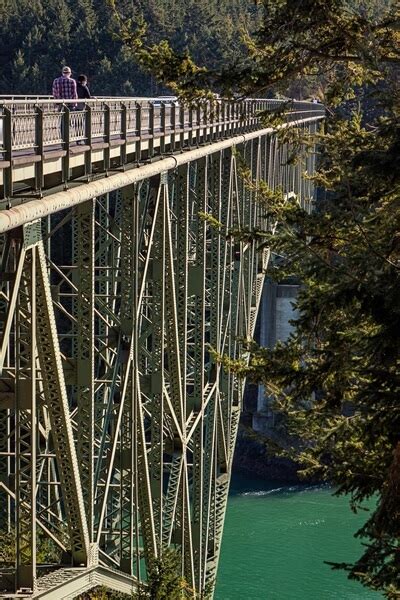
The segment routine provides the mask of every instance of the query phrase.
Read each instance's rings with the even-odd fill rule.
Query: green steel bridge
[[[213,359],[209,346],[231,357],[243,356],[240,339],[252,337],[269,257],[268,248],[258,252],[256,242],[240,241],[230,233],[237,228],[274,230],[257,199],[257,190],[244,185],[237,162],[239,154],[257,181],[264,180],[307,207],[313,200],[313,183],[302,174],[314,172],[314,153],[305,154],[305,163],[288,165],[289,145],[278,141],[276,130],[261,125],[259,111],[280,109],[279,100],[216,101],[214,105],[182,106],[173,98],[98,98],[75,110],[71,103],[44,97],[1,97],[0,104],[0,540],[4,549],[0,566],[0,598],[70,599],[98,585],[130,595],[146,577],[146,566],[168,546],[180,550],[182,573],[193,592],[201,595],[215,584],[233,455],[242,402],[243,384]],[[286,104],[284,129],[296,125],[315,133],[324,114],[323,106],[304,102]]]

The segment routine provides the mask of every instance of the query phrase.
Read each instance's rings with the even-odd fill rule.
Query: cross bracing
[[[182,572],[190,588],[200,594],[214,586],[217,570],[233,455],[244,387],[215,360],[209,348],[234,358],[242,355],[241,339],[253,336],[269,251],[258,252],[256,241],[240,241],[230,233],[233,229],[274,230],[257,200],[257,192],[243,185],[237,155],[249,166],[255,181],[266,180],[271,188],[281,187],[286,195],[295,193],[303,206],[313,198],[312,182],[301,175],[314,169],[314,154],[296,165],[287,164],[290,148],[277,140],[276,132],[256,123],[255,104],[250,123],[237,108],[228,108],[238,117],[224,127],[208,119],[201,131],[192,122],[190,131],[166,132],[163,116],[164,139],[153,140],[135,140],[135,152],[149,160],[159,153],[158,160],[124,172],[101,171],[97,181],[81,182],[79,172],[60,164],[68,191],[50,188],[51,180],[43,177],[39,197],[33,197],[28,187],[35,184],[26,168],[23,188],[14,183],[24,175],[7,174],[13,186],[4,186],[5,208],[0,211],[1,248],[0,445],[0,469],[1,531],[15,538],[15,555],[0,567],[0,589],[26,596],[45,598],[70,598],[101,583],[121,592],[131,592],[146,576],[146,564],[168,547],[178,548],[182,557]],[[322,110],[304,104],[301,126],[316,131]],[[123,158],[130,159],[128,138],[118,148]],[[25,147],[25,161],[37,151]],[[13,169],[12,154],[5,169]],[[90,164],[83,150],[84,168]],[[186,151],[166,158],[177,149]]]

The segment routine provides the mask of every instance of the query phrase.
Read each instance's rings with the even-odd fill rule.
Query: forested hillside
[[[69,64],[76,75],[82,72],[88,74],[93,94],[101,95],[147,95],[159,93],[163,90],[150,76],[143,73],[115,36],[112,15],[106,0],[0,0],[0,94],[50,93],[53,78],[58,75],[62,64]],[[153,42],[167,37],[178,50],[188,49],[199,63],[216,66],[234,59],[240,48],[240,27],[244,24],[249,25],[257,13],[256,6],[247,0],[119,0],[118,5],[128,19],[132,14],[132,9],[143,13],[149,25],[149,37]]]

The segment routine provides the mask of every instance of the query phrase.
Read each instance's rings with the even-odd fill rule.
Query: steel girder
[[[257,200],[257,192],[248,189],[240,177],[236,152],[226,148],[129,186],[13,230],[2,236],[0,383],[0,466],[1,530],[15,534],[16,563],[3,567],[1,587],[30,588],[35,597],[55,585],[60,595],[74,573],[90,573],[99,565],[129,575],[132,583],[146,578],[146,565],[166,547],[176,547],[182,554],[182,572],[189,586],[199,594],[212,593],[216,577],[234,448],[242,401],[243,385],[218,364],[209,348],[233,358],[243,355],[241,340],[253,336],[269,251],[258,252],[255,241],[239,241],[231,232],[237,228],[273,230]],[[313,197],[312,183],[301,178],[304,165],[286,165],[289,150],[271,133],[240,144],[238,150],[256,180],[266,180],[271,188],[282,187],[285,193],[295,192],[303,204]],[[43,575],[44,561],[60,568],[59,575]],[[127,579],[119,586],[117,574],[114,589],[126,590]],[[312,172],[312,158],[306,168]]]

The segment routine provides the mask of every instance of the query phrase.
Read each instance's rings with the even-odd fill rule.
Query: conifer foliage
[[[108,0],[0,0],[0,52],[1,60],[0,83],[0,94],[51,94],[52,79],[60,74],[61,67],[66,64],[72,68],[74,74],[87,73],[93,95],[143,96],[156,95],[167,90],[152,75],[143,71],[138,64],[135,55],[128,53],[117,36],[110,6]],[[249,23],[254,13],[254,7],[248,8],[247,0],[120,0],[119,5],[125,21],[143,14],[147,21],[150,39],[154,43],[167,36],[180,50],[189,49],[196,59],[215,65],[221,65],[232,52],[236,53],[241,45],[238,27]]]

